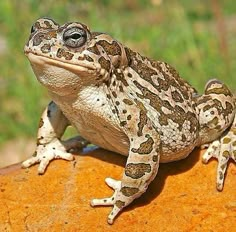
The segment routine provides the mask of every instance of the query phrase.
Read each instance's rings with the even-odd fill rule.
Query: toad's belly
[[[88,123],[81,123],[81,121],[76,121],[78,122],[73,123],[80,135],[92,143],[100,147],[123,155],[128,156],[129,150],[129,141],[127,136],[122,132],[118,130],[110,125],[105,125],[100,122],[96,122],[96,124],[92,125]]]
[[[75,113],[71,114],[63,110],[64,115],[68,118],[72,125],[77,129],[79,134],[84,138],[89,141],[93,144],[105,149],[121,154],[127,156],[129,152],[129,142],[128,138],[124,132],[122,132],[116,124],[112,123],[108,120],[102,118],[92,114],[89,115],[85,113]]]

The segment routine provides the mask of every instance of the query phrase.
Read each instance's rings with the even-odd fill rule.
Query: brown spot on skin
[[[116,41],[113,41],[110,45],[110,43],[104,40],[101,40],[96,43],[101,46],[102,46],[105,51],[108,55],[114,56],[119,55],[117,56],[121,56],[121,49],[119,45]]]
[[[102,55],[98,60],[98,62],[101,66],[102,68],[109,72],[110,71],[110,67],[111,65],[109,60],[106,60]]]
[[[223,164],[223,166],[222,164],[220,168],[223,170],[227,167],[227,164]]]
[[[120,85],[119,88],[120,92],[124,92],[123,86]]]
[[[121,191],[123,195],[128,197],[132,196],[138,192],[140,190],[138,188],[130,187],[122,187],[120,191]]]
[[[92,46],[94,47],[88,47],[90,48],[86,49],[92,53],[97,54],[95,55],[100,55],[100,53],[96,45]]]
[[[146,111],[142,110],[141,110],[139,115],[138,130],[137,134],[139,137],[143,135],[143,129],[144,127],[147,123],[148,119]]]
[[[42,136],[38,138],[37,139],[36,144],[37,146],[42,145],[41,141],[39,141],[45,138]]]
[[[128,62],[128,66],[130,66],[131,63],[133,58],[135,58],[135,54],[137,54],[130,49],[126,47],[124,47],[126,55],[126,57]]]
[[[118,106],[121,104],[119,103],[121,102],[117,101],[114,103]]]
[[[184,101],[180,93],[176,90],[171,92],[172,97],[175,102],[179,102],[182,103]]]
[[[236,142],[235,140],[232,144],[232,146],[236,146]]]
[[[88,55],[84,55],[84,57],[86,60],[90,62],[94,62],[93,58]]]
[[[47,36],[45,36],[47,40],[51,40],[53,38],[57,38],[57,31],[55,30],[51,30],[53,31],[49,31],[46,35]]]
[[[133,179],[138,179],[144,176],[146,173],[150,173],[151,172],[151,168],[150,164],[140,163],[134,164],[136,163],[131,163],[127,164],[127,165],[125,169],[125,172],[126,176],[127,176]]]
[[[47,29],[53,29],[53,27],[49,21],[45,20],[44,23],[45,24]],[[54,22],[54,21],[53,20],[53,22]]]
[[[129,78],[132,78],[132,75],[133,74],[129,73],[127,74]]]
[[[168,118],[166,114],[165,116],[165,114],[161,112],[160,116],[159,117],[159,124],[163,126],[168,125]]]
[[[164,108],[165,107],[168,109],[173,111],[173,108],[169,102],[170,101],[164,100],[162,103]],[[177,105],[176,105],[174,109],[175,109],[176,112],[180,112],[185,113],[185,111],[181,108],[183,107],[181,107]]]
[[[127,113],[127,110],[125,110],[121,111],[125,114]]]
[[[161,111],[161,107],[163,104],[160,98],[156,95],[150,91],[149,90],[149,89],[141,85],[136,81],[133,82],[136,86],[142,93],[144,98],[146,98],[150,100],[150,105],[154,108],[159,112]],[[143,96],[137,93],[137,94],[141,99],[142,97]]]
[[[41,128],[44,124],[44,122],[42,118],[40,118],[39,124],[39,128]]]
[[[127,118],[127,120],[131,120],[132,116],[130,115],[128,115]]]
[[[35,151],[32,156],[35,157],[37,156],[37,151]]]
[[[226,136],[223,140],[223,143],[226,144],[230,143],[231,142],[231,138],[227,137]]]
[[[44,34],[40,33],[39,33],[35,35],[33,39],[33,46],[37,46],[40,45],[44,38]]]
[[[234,107],[231,103],[227,102],[226,103],[226,109],[223,111],[227,113],[227,115],[232,114],[234,110]]]
[[[79,56],[77,59],[80,61],[84,61],[85,60],[85,56]]]
[[[217,146],[212,146],[213,150],[216,150],[217,148]]]
[[[119,200],[118,199],[115,203],[116,206],[121,209],[122,208],[125,206],[125,202]]]
[[[222,94],[226,96],[232,96],[232,93],[231,92],[225,84],[223,84],[220,82],[216,80],[212,80],[214,81],[210,81],[206,87],[205,94]],[[213,87],[214,84],[216,84],[219,86],[217,87]]]
[[[121,81],[122,84],[127,87],[128,86],[130,85],[128,84],[123,73],[118,73],[116,69],[115,68],[114,73],[115,75],[117,80],[120,81]]]
[[[197,100],[197,105],[205,104],[206,103],[211,101],[212,100],[211,96],[205,95],[206,96],[202,96],[199,98],[194,99]]]
[[[203,112],[205,112],[213,108],[212,107],[209,103],[209,105],[205,105],[203,108]]]
[[[116,98],[117,98],[117,95],[115,91],[112,91],[112,95]]]
[[[219,178],[221,180],[223,180],[224,176],[222,172],[220,171],[219,175],[220,173]]]
[[[128,124],[127,123],[126,121],[122,121],[121,123],[120,121],[120,126],[123,127]]]
[[[48,44],[44,44],[41,48],[42,53],[49,53],[51,50],[51,46]]]
[[[229,151],[224,151],[223,154],[224,157],[227,158],[231,155],[230,154]]]
[[[133,102],[131,100],[127,99],[123,99],[123,102],[127,105],[133,105]]]
[[[58,58],[62,58],[63,57],[67,60],[71,60],[72,59],[74,55],[69,52],[64,50],[65,49],[59,48],[56,55]]]
[[[214,118],[206,124],[210,127],[212,125],[218,125],[219,120],[218,117],[214,117]]]
[[[151,154],[150,153],[152,152],[153,148],[154,141],[150,136],[145,142],[141,143],[138,149],[132,148],[131,151],[135,153],[137,153],[141,155]]]
[[[37,22],[34,24],[34,28],[39,29],[41,29],[42,28],[39,22]]]
[[[217,125],[215,128],[216,130],[221,131],[222,128],[221,125]]]
[[[156,155],[155,154],[152,158],[153,162],[157,162],[158,160],[158,156]]]

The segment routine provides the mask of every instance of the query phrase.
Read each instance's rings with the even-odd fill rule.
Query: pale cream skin
[[[90,205],[112,205],[113,209],[108,217],[108,223],[112,224],[114,219],[121,210],[146,191],[150,182],[155,178],[160,162],[169,162],[185,158],[195,147],[207,143],[211,144],[203,156],[203,160],[206,164],[211,157],[217,158],[219,162],[217,173],[217,189],[222,191],[227,162],[231,158],[236,162],[236,134],[235,99],[229,89],[219,81],[211,80],[206,85],[204,95],[198,95],[195,89],[182,79],[174,69],[166,63],[149,59],[129,49],[108,35],[103,33],[90,32],[86,26],[77,22],[65,24],[61,26],[50,19],[41,18],[33,26],[29,40],[25,47],[25,52],[40,83],[47,88],[53,101],[48,105],[41,118],[39,126],[36,152],[33,157],[23,162],[22,166],[25,168],[39,162],[38,174],[43,174],[50,161],[57,158],[72,160],[74,156],[69,152],[75,148],[82,148],[91,143],[101,147],[127,156],[127,161],[122,179],[118,181],[111,178],[106,178],[106,183],[115,190],[111,197],[100,199],[93,199]],[[63,142],[61,138],[68,125],[74,126],[81,135]]]

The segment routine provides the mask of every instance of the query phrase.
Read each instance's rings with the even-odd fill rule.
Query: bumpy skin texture
[[[53,101],[48,106],[42,116],[39,126],[37,148],[33,157],[22,163],[24,168],[40,162],[38,172],[43,174],[50,160],[57,158],[72,160],[73,156],[68,152],[72,149],[85,147],[90,142],[106,149],[117,152],[128,157],[123,176],[120,182],[107,177],[106,183],[114,189],[114,194],[110,197],[102,199],[93,199],[90,205],[112,205],[113,209],[108,217],[108,223],[112,224],[115,217],[121,210],[146,191],[149,184],[156,176],[160,162],[169,162],[185,158],[195,147],[206,143],[211,144],[203,157],[203,161],[207,162],[211,157],[216,157],[219,161],[217,172],[217,189],[222,191],[225,171],[230,157],[236,162],[236,133],[235,100],[229,89],[220,81],[212,80],[207,83],[204,95],[199,95],[196,90],[180,77],[174,68],[163,62],[151,60],[124,46],[109,35],[102,33],[92,32],[84,25],[78,22],[68,23],[61,26],[51,19],[41,18],[35,22],[28,42],[25,47],[25,53],[29,59],[36,76],[40,83],[47,88]],[[61,137],[68,125],[74,126],[81,136],[62,142]]]

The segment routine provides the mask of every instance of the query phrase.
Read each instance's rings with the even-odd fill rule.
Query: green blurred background
[[[82,1],[62,0],[0,0],[0,157],[0,166],[21,160],[25,157],[30,156],[33,151],[33,146],[26,150],[27,145],[32,143],[32,138],[36,137],[38,122],[41,113],[49,100],[46,90],[36,81],[28,61],[23,52],[24,45],[28,38],[32,23],[38,18],[44,16],[50,17],[62,24],[68,21],[79,21],[88,25],[92,30],[106,32],[129,47],[147,56],[168,62],[178,70],[183,78],[187,80],[202,93],[204,85],[209,78],[216,77],[228,84],[235,93],[236,87],[236,45],[235,41],[236,31],[236,5],[234,0],[198,0],[194,1],[184,0],[137,0],[115,1],[103,0],[99,1],[93,0]]]

